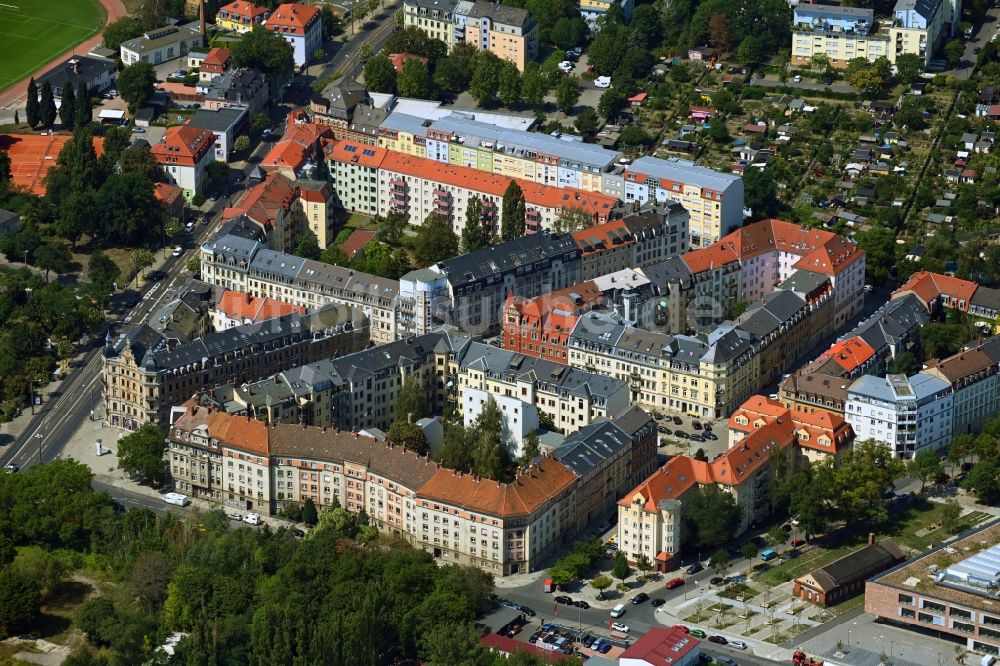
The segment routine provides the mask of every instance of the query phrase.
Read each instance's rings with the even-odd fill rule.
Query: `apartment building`
[[[319,7],[297,3],[286,3],[278,6],[265,20],[263,24],[264,28],[279,34],[292,46],[295,65],[301,68],[308,64],[313,58],[314,52],[322,47],[323,39],[322,24]]]
[[[605,301],[602,293],[592,281],[586,281],[568,288],[547,293],[528,300],[510,294],[504,304],[502,347],[529,356],[544,358],[559,363],[568,363],[567,350],[569,335],[581,314],[602,307]]]
[[[964,434],[974,434],[980,432],[987,421],[1000,413],[1000,376],[996,362],[983,349],[975,348],[970,350],[964,350],[950,357],[940,360],[932,360],[925,364],[923,373],[940,378],[950,384],[953,395],[952,436]]]
[[[945,450],[951,441],[954,397],[950,383],[939,377],[925,373],[918,373],[909,378],[904,375],[889,375],[885,378],[866,375],[854,381],[848,390],[845,417],[860,440],[871,439],[886,444],[896,458],[911,459],[924,448],[939,452]]]
[[[459,0],[454,9],[454,43],[464,43],[474,45],[478,51],[490,51],[501,59],[511,62],[523,73],[528,62],[537,58],[539,49],[538,26],[533,16],[527,10],[484,0]]]
[[[403,4],[404,18],[404,27],[412,26],[419,29],[429,37],[444,42],[448,47],[449,53],[455,42],[455,19],[454,14],[458,0],[408,0]]]
[[[184,198],[189,201],[200,192],[206,177],[208,165],[215,159],[215,136],[212,132],[185,124],[167,128],[162,140],[152,146],[150,151],[154,159],[162,168],[167,181],[183,189]]]
[[[677,256],[687,251],[690,246],[689,235],[690,215],[682,205],[673,201],[649,202],[645,205],[633,205],[621,218],[634,240],[632,262],[628,267],[640,269],[668,258]]]
[[[279,252],[290,251],[298,235],[307,229],[314,233],[321,248],[331,241],[334,196],[329,183],[318,181],[292,179],[279,172],[275,171],[267,174],[264,180],[244,191],[233,204],[223,210],[223,221],[241,218],[255,226],[267,239],[269,248]]]
[[[464,427],[468,428],[473,427],[476,421],[482,414],[492,400],[500,411],[502,438],[511,460],[519,460],[524,452],[524,441],[530,434],[539,432],[540,422],[538,409],[534,405],[516,398],[502,395],[494,395],[482,390],[467,387],[462,394],[461,411]]]
[[[397,299],[399,295],[399,282],[337,266],[300,258],[264,248],[259,242],[226,233],[209,241],[201,246],[201,279],[209,284],[218,285],[230,290],[249,293],[253,297],[270,298],[305,308],[310,313],[331,303],[357,307],[369,320],[372,343],[380,344],[395,340],[399,332],[397,328]]]
[[[217,77],[222,75],[230,69],[232,64],[232,57],[231,50],[226,48],[212,48],[208,52],[199,65],[199,81],[210,81]]]
[[[409,273],[400,279],[401,298],[400,305],[401,315],[410,318],[413,332],[422,333],[441,323],[450,323],[469,333],[478,334],[496,334],[501,328],[503,306],[508,294],[529,298],[580,283],[580,249],[569,235],[536,233],[488,247],[441,262],[430,268]],[[420,292],[430,295],[433,311],[418,311],[412,295]]]
[[[266,75],[256,70],[243,68],[237,68],[228,71],[210,80],[198,83],[196,91],[204,95],[204,108],[210,110],[222,108],[239,107],[246,108],[248,117],[264,112],[270,101],[269,85]]]
[[[325,153],[331,149],[330,144],[332,132],[329,127],[309,122],[305,114],[293,112],[287,116],[285,130],[280,138],[260,161],[260,168],[267,172],[279,171],[292,180],[310,174],[314,164],[325,157]]]
[[[115,339],[108,337],[103,352],[102,380],[107,418],[112,427],[133,430],[148,422],[163,426],[167,425],[170,406],[179,404],[203,388],[234,382],[251,381],[306,362],[355,351],[369,343],[368,321],[358,310],[341,306],[328,306],[305,316],[296,313],[262,322],[210,333],[186,343],[174,344],[147,325],[142,325]]]
[[[351,78],[344,77],[329,84],[318,94],[311,96],[309,108],[313,122],[332,128],[334,138],[339,141],[343,140],[366,145],[379,145],[380,129],[390,114],[388,109],[377,106],[364,86]]]
[[[902,351],[919,351],[919,331],[921,326],[930,321],[928,310],[915,294],[910,293],[897,295],[839,339],[859,338],[875,350],[876,354],[884,360],[897,358]]]
[[[920,552],[916,557],[870,579],[865,584],[865,611],[881,621],[917,630],[924,635],[929,630],[938,635],[945,634],[969,650],[986,655],[996,655],[1000,650],[1000,614],[996,609],[995,591],[1000,584],[1000,572],[996,563],[1000,557],[1000,521],[993,521],[982,528],[962,534],[960,538]]]
[[[734,532],[734,537],[742,533],[754,522],[768,517],[772,509],[770,498],[770,461],[774,455],[789,455],[796,438],[792,423],[780,419],[752,431],[710,463],[685,456],[675,456],[618,500],[618,542],[620,550],[633,562],[643,554],[662,572],[673,570],[679,566],[684,533],[683,505],[686,498],[700,487],[713,484],[732,494],[735,502],[741,509],[741,520]]]
[[[270,13],[267,8],[244,0],[237,0],[219,8],[215,18],[215,26],[241,34],[251,31],[256,25],[263,25]]]
[[[245,108],[233,107],[211,109],[200,109],[185,123],[191,127],[211,132],[214,136],[214,160],[228,163],[235,152],[234,142],[238,137],[249,134],[249,116]]]
[[[779,386],[779,399],[786,408],[808,413],[827,412],[834,416],[844,417],[848,395],[848,391],[854,380],[844,377],[819,373],[811,364],[783,378]]]
[[[205,40],[200,24],[196,21],[187,24],[167,26],[147,31],[139,37],[121,42],[120,55],[122,62],[126,66],[142,61],[155,65],[185,56],[189,51],[202,47]]]
[[[446,384],[450,381],[449,364],[458,350],[468,342],[468,338],[453,330],[442,330],[376,346],[355,353],[323,359],[279,372],[263,380],[225,387],[217,393],[217,401],[228,411],[235,414],[248,414],[260,420],[358,431],[371,428],[386,430],[397,418],[393,408],[405,383],[414,382],[423,387],[433,411],[438,414],[445,405],[449,390]]]
[[[957,34],[958,24],[961,19],[962,7],[962,0],[896,0],[889,30],[889,60],[894,63],[901,54],[915,54],[921,57],[925,64],[929,63],[938,47],[947,39]]]
[[[304,308],[293,306],[277,300],[265,298],[257,298],[247,294],[229,290],[225,290],[219,300],[210,311],[210,317],[212,330],[219,331],[225,330],[239,326],[259,323],[272,318],[286,316],[296,312],[300,314],[305,314]]]
[[[854,440],[853,430],[843,417],[823,410],[809,412],[786,407],[781,402],[756,394],[743,403],[728,419],[729,441],[733,446],[755,431],[781,420],[792,423],[799,457],[812,462],[836,456],[851,446]]]
[[[959,279],[952,276],[920,271],[911,275],[909,280],[893,293],[893,299],[909,296],[917,298],[931,315],[939,315],[949,308],[971,315],[976,320],[977,324],[987,330],[997,330],[1000,311],[1000,290],[981,286],[974,282]]]
[[[875,22],[874,10],[855,7],[844,7],[822,4],[802,3],[793,7],[791,55],[794,63],[810,63],[814,55],[820,54],[826,56],[833,67],[845,67],[849,60],[861,57],[873,62],[880,57],[889,57],[890,40],[888,26]]]
[[[565,434],[570,434],[602,418],[608,418],[625,410],[629,405],[628,387],[623,381],[543,359],[522,355],[479,342],[471,342],[456,352],[451,373],[455,377],[458,404],[464,404],[465,391],[470,388],[501,396],[513,397],[535,405],[541,413],[550,417],[556,428]]]
[[[621,10],[623,18],[628,22],[631,18],[634,7],[634,0],[581,0],[579,4],[579,10],[581,15],[587,22],[592,32],[596,32],[599,28],[598,22],[615,6],[619,6]]]

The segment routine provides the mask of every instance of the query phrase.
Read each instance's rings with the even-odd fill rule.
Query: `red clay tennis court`
[[[26,189],[38,195],[43,195],[45,191],[43,180],[49,169],[54,166],[60,150],[72,136],[68,134],[30,135],[13,134],[0,134],[0,150],[6,150],[10,159],[13,184]],[[93,141],[98,157],[103,153],[103,137],[94,137]]]

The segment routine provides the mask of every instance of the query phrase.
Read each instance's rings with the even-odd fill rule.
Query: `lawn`
[[[0,4],[0,35],[4,44],[4,55],[0,60],[0,89],[6,88],[101,29],[105,18],[104,10],[97,0],[47,0],[43,3],[36,0],[2,0]]]

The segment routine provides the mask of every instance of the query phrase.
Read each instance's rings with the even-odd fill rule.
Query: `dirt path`
[[[86,53],[94,46],[102,42],[103,30],[84,41],[56,56],[29,75],[0,91],[0,122],[12,122],[13,115],[15,110],[23,110],[24,99],[28,82],[31,77],[38,77],[46,72],[50,68],[63,60],[68,53]],[[106,13],[105,25],[126,15],[126,10],[122,0],[99,0]]]

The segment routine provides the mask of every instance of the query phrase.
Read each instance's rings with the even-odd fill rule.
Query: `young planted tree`
[[[590,581],[590,586],[599,591],[597,597],[600,601],[604,598],[603,596],[604,590],[610,587],[613,583],[612,579],[608,576],[604,574],[600,574]]]
[[[613,577],[619,579],[621,582],[621,586],[624,587],[625,580],[630,576],[632,572],[625,553],[620,550],[616,552],[612,572]]]

